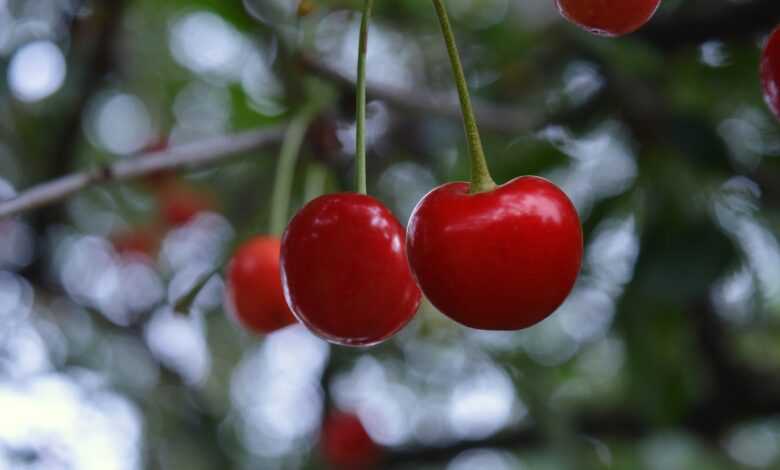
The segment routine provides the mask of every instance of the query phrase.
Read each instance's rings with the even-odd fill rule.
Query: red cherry
[[[780,119],[780,26],[771,33],[768,39],[762,55],[760,71],[764,97],[766,102],[773,113]]]
[[[158,191],[158,195],[164,220],[171,226],[178,226],[185,225],[197,215],[202,212],[214,210],[215,204],[212,198],[209,194],[196,190],[187,185],[180,183],[170,183]]]
[[[265,237],[259,236],[251,239],[240,246],[229,263],[227,270],[226,301],[226,310],[246,328],[257,333],[267,334],[296,322],[285,301],[280,276],[280,240],[275,237]]]
[[[420,201],[414,211],[409,224],[407,249],[412,269],[424,293],[437,308],[452,319],[466,326],[488,330],[516,330],[534,325],[552,314],[568,295],[574,284],[581,265],[583,243],[581,227],[575,207],[559,187],[542,178],[525,175],[488,192],[469,194],[469,184],[462,182],[446,184],[435,189]]]
[[[359,418],[355,415],[343,413],[335,413],[328,417],[323,426],[321,438],[321,450],[325,458],[332,467],[340,469],[356,469],[364,470],[374,467],[380,458],[380,448],[371,438],[366,431]]]
[[[563,16],[572,22],[596,34],[608,36],[618,36],[630,33],[640,28],[651,19],[660,4],[660,0],[556,0],[559,9]]]
[[[387,208],[374,198],[356,193],[344,193],[322,196],[308,203],[291,221],[282,239],[282,278],[287,301],[297,318],[316,333],[328,340],[344,345],[367,346],[383,341],[398,331],[410,321],[419,306],[421,295],[410,271],[405,252],[404,229]]]
[[[161,236],[159,230],[153,227],[144,227],[117,233],[111,236],[111,241],[116,252],[121,256],[128,257],[128,256],[141,255],[151,259],[155,258],[159,248]]]

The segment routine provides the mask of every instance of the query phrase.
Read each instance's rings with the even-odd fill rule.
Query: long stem
[[[468,87],[461,63],[454,35],[451,27],[443,0],[433,0],[452,67],[453,74],[457,88],[463,116],[465,130],[471,162],[471,188],[471,194],[493,190],[496,185],[489,172],[470,98]]]
[[[311,107],[306,107],[289,124],[284,137],[277,166],[271,204],[270,233],[274,235],[281,235],[287,222],[294,172],[299,152],[308,126],[313,114]]]
[[[312,200],[324,194],[327,182],[328,175],[326,167],[323,164],[315,162],[310,162],[307,167],[304,184],[304,202],[308,203]]]
[[[359,40],[356,94],[357,99],[356,124],[356,150],[355,173],[355,187],[356,191],[362,194],[367,194],[366,169],[366,154],[365,131],[366,109],[366,63],[368,36],[368,28],[373,6],[373,0],[365,0],[360,32]]]

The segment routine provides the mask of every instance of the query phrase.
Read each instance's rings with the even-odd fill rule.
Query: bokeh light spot
[[[29,102],[33,102],[41,100],[53,94],[63,85],[66,74],[66,63],[62,53],[56,45],[49,41],[36,41],[25,45],[18,49],[11,60],[8,69],[8,82],[11,90],[18,100]]]

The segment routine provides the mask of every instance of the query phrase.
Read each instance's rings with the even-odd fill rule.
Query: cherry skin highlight
[[[606,36],[620,36],[636,31],[651,19],[660,4],[660,0],[556,0],[560,12],[568,20],[593,33]]]
[[[540,177],[527,176],[517,178],[488,192],[469,194],[469,184],[462,182],[449,183],[434,189],[419,202],[411,217],[407,238],[407,250],[411,267],[423,292],[438,309],[457,322],[473,328],[488,330],[518,330],[534,325],[552,314],[571,292],[580,268],[583,251],[582,229],[575,207],[564,193],[552,183]]]
[[[334,413],[327,418],[323,426],[320,445],[323,455],[332,468],[343,469],[365,470],[374,467],[379,460],[381,451],[379,447],[370,437],[358,417],[352,414],[342,413]]]
[[[779,120],[780,118],[780,26],[770,34],[762,54],[760,69],[760,73],[764,98],[770,109]]]
[[[231,259],[227,268],[226,309],[242,326],[256,333],[267,334],[297,322],[285,302],[280,275],[280,254],[281,244],[279,238],[258,236],[242,244]]]
[[[281,268],[287,302],[298,319],[318,335],[334,343],[353,346],[368,346],[383,341],[397,332],[411,320],[419,305],[421,294],[410,271],[405,251],[405,230],[387,208],[372,197],[355,193],[341,193],[322,196],[308,203],[291,221],[282,239]]]

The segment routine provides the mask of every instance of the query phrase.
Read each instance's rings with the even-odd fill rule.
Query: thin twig
[[[120,161],[114,164],[75,173],[32,187],[13,198],[0,203],[0,219],[47,206],[60,201],[84,189],[96,185],[133,179],[161,171],[186,168],[193,169],[215,164],[237,154],[275,145],[282,139],[282,128],[269,128],[228,135],[178,146],[166,151],[149,153]]]

